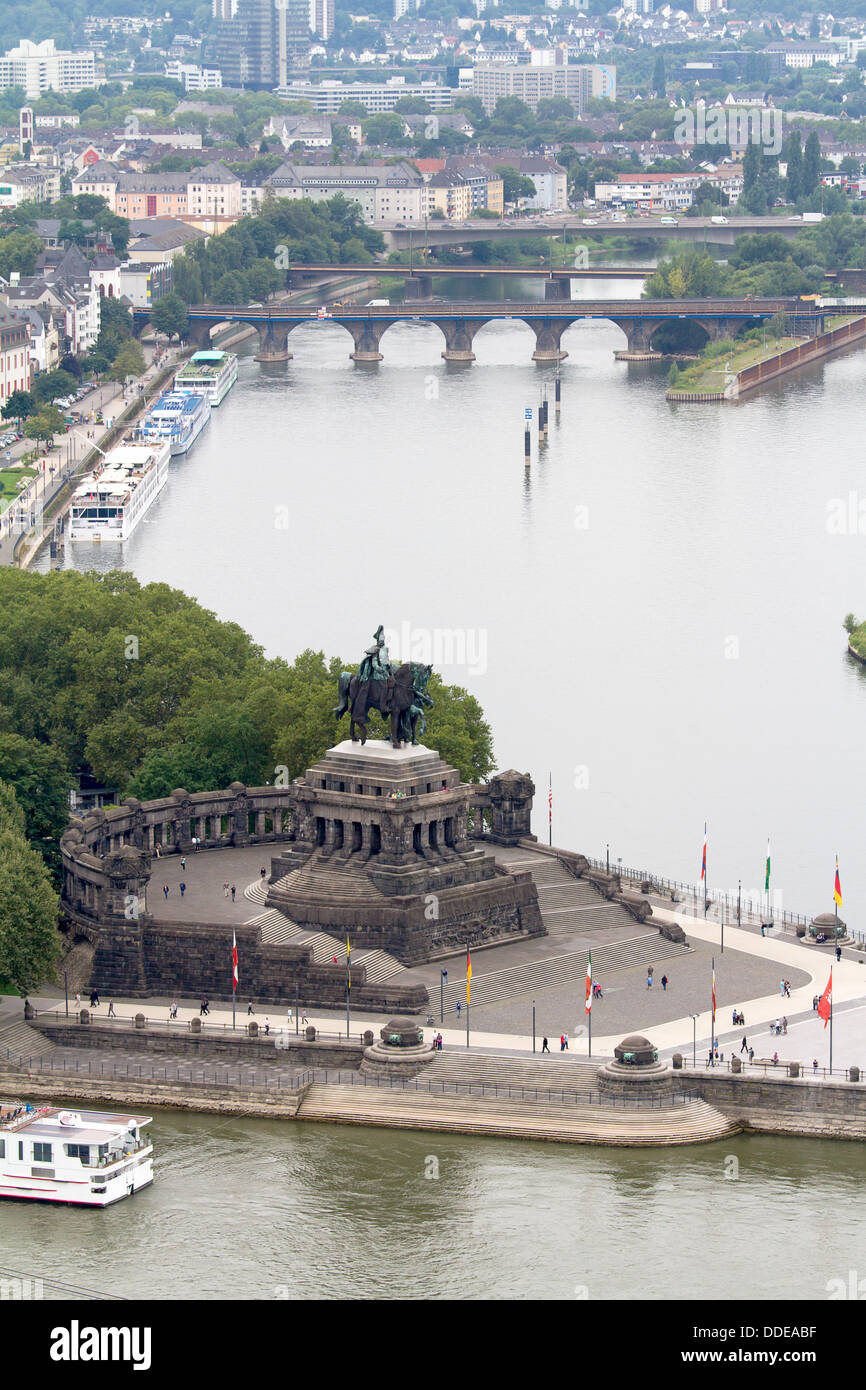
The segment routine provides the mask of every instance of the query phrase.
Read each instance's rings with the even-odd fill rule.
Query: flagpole
[[[234,1031],[236,1024],[236,1002],[237,980],[237,960],[236,933],[233,928],[232,961],[232,1028]]]
[[[549,795],[548,799],[549,807],[549,845],[552,846],[552,770],[549,774]]]
[[[470,948],[467,947],[466,993],[466,1046],[468,1050],[470,1046],[470,993],[471,971],[471,957]]]
[[[350,993],[351,987],[350,956],[349,939],[347,936],[347,964],[346,987],[346,1011],[347,1033],[347,1042],[350,1038]]]
[[[714,1057],[715,1049],[715,980],[714,972],[715,968],[715,961],[713,956],[711,963],[713,987],[712,996],[711,1025],[711,1056]]]

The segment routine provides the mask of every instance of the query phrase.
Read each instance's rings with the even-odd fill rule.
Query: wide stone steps
[[[306,865],[285,875],[272,886],[277,892],[306,892],[312,890],[318,896],[325,895],[336,903],[364,901],[380,902],[383,897],[363,872],[354,872],[348,864],[341,867],[329,863],[325,865],[319,863],[313,868]]]
[[[604,1105],[573,1104],[471,1096],[440,1096],[410,1089],[314,1083],[306,1092],[299,1107],[297,1119],[375,1125],[387,1127],[565,1142],[636,1146],[663,1146],[714,1141],[735,1133],[738,1127],[701,1100],[664,1109],[627,1109]]]
[[[274,908],[249,920],[247,924],[260,927],[263,944],[292,944],[312,947],[314,963],[333,964],[334,956],[341,964],[345,959],[346,943],[325,933],[310,932],[302,928]],[[352,954],[352,964],[366,967],[366,984],[379,984],[385,982],[401,972],[404,968],[391,954],[378,949],[362,950]]]
[[[295,944],[302,933],[302,928],[275,909],[271,909],[249,920],[245,925],[251,925],[260,927],[262,942],[266,944]]]
[[[573,1061],[558,1053],[537,1060],[442,1051],[422,1072],[422,1079],[458,1086],[490,1085],[523,1088],[528,1092],[553,1090],[572,1096],[587,1096],[597,1090],[597,1064]]]
[[[249,884],[243,889],[244,897],[254,902],[263,904],[266,900],[268,891],[270,886],[266,879],[260,878]]]
[[[19,1063],[24,1062],[30,1057],[44,1056],[56,1050],[54,1044],[37,1030],[24,1021],[18,1021],[4,1027],[0,1032],[0,1066],[6,1061],[13,1060]],[[13,1054],[11,1060],[7,1053]]]
[[[401,972],[404,968],[394,957],[383,951],[376,949],[366,952],[360,951],[352,956],[352,964],[364,965],[366,972],[366,979],[368,984],[376,984],[385,982]]]
[[[480,1006],[499,1002],[525,994],[585,981],[587,970],[588,950],[580,950],[481,974],[473,973],[471,984],[471,1004]],[[648,965],[690,952],[689,948],[669,941],[654,933],[597,946],[593,949],[592,974],[604,984],[604,978],[612,973],[638,965]],[[458,1002],[465,1003],[466,975],[446,985],[444,991],[445,1004],[453,1009]]]

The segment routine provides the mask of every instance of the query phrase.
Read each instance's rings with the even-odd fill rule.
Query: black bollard
[[[558,422],[560,416],[561,404],[561,380],[558,374],[555,381],[555,416]]]

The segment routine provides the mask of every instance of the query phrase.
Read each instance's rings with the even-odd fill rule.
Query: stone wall
[[[783,1072],[760,1075],[750,1070],[736,1075],[721,1070],[715,1074],[683,1070],[674,1070],[674,1084],[679,1093],[697,1095],[746,1128],[758,1131],[857,1139],[866,1138],[866,1081],[854,1082],[817,1080],[807,1076],[792,1079]]]
[[[272,1031],[268,1037],[231,1034],[209,1029],[204,1019],[202,1033],[192,1033],[187,1025],[148,1022],[144,1028],[134,1028],[125,1021],[82,1024],[70,1019],[41,1016],[36,1023],[38,1031],[58,1046],[104,1050],[136,1051],[151,1056],[179,1058],[230,1065],[240,1062],[282,1063],[288,1071],[298,1066],[348,1070],[358,1070],[364,1054],[361,1029],[355,1031],[351,1042],[337,1043],[332,1040],[307,1042],[303,1033],[281,1037],[281,1047],[276,1046],[276,1030],[286,1026],[285,1019],[271,1019]],[[256,1020],[261,1030],[263,1021],[260,1015]],[[245,1016],[238,1016],[242,1027]]]

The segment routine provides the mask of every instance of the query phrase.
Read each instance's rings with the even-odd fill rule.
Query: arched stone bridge
[[[189,339],[200,346],[208,345],[213,327],[230,322],[254,326],[260,337],[260,360],[287,360],[293,355],[288,348],[289,334],[300,325],[320,322],[345,328],[355,345],[350,355],[355,362],[382,361],[381,341],[389,326],[402,321],[434,323],[445,338],[444,360],[452,362],[473,362],[473,338],[485,324],[506,318],[525,322],[537,335],[533,361],[558,362],[568,354],[561,349],[562,334],[570,325],[585,319],[610,320],[623,330],[631,351],[647,350],[657,329],[665,322],[687,320],[698,324],[711,340],[732,336],[746,324],[785,313],[794,331],[812,337],[823,331],[824,311],[799,298],[740,299],[641,300],[587,300],[558,303],[436,303],[423,307],[417,305],[344,307],[326,315],[312,307],[276,305],[260,308],[226,305],[194,307],[189,310]],[[137,331],[146,323],[150,312],[137,309],[133,314]]]

